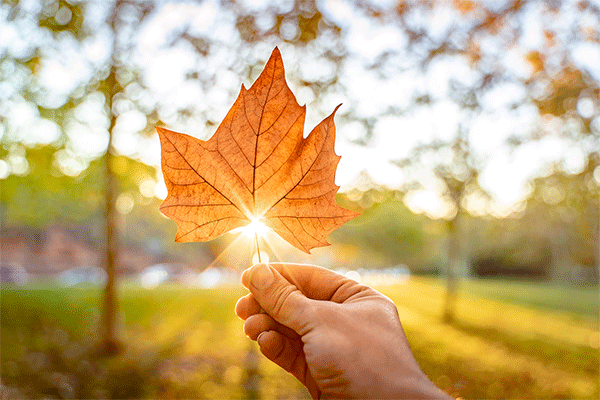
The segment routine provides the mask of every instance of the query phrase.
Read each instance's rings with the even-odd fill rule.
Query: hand
[[[251,292],[239,300],[236,306],[236,314],[245,321],[244,332],[253,340],[257,340],[262,353],[268,358],[292,374],[306,386],[313,398],[449,398],[424,375],[413,356],[400,322],[396,307],[390,299],[373,289],[324,268],[314,266],[273,263],[269,265],[258,264],[245,271],[242,276],[242,282]]]

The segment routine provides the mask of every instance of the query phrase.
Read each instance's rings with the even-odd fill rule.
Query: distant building
[[[30,274],[38,275],[53,275],[75,267],[100,267],[102,263],[102,248],[88,240],[58,225],[54,225],[43,231],[24,228],[15,228],[5,229],[0,232],[0,262],[7,264],[12,263],[20,265]],[[151,264],[150,257],[145,249],[139,248],[122,246],[120,251],[117,269],[120,275],[137,274]]]

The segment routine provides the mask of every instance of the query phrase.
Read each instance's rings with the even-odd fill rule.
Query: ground
[[[1,337],[3,398],[41,397],[70,398],[305,398],[309,395],[292,377],[264,359],[242,332],[242,323],[233,313],[235,301],[246,292],[240,285],[208,290],[170,285],[147,290],[132,283],[123,283],[120,288],[121,336],[125,350],[115,358],[103,358],[97,354],[100,290],[93,287],[61,288],[42,283],[20,288],[4,287],[1,292]],[[598,287],[568,288],[545,284],[495,280],[466,282],[461,285],[456,322],[450,326],[441,322],[443,283],[434,278],[412,277],[407,283],[377,287],[395,302],[415,356],[424,370],[436,384],[453,396],[468,398],[598,398],[599,335],[598,330]]]

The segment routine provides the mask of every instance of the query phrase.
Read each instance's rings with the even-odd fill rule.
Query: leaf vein
[[[191,169],[211,187],[224,198],[228,201],[243,215],[243,212],[239,209],[240,208],[236,205],[220,191],[213,185],[205,179],[204,178],[187,160],[184,156],[177,148],[173,142],[170,138],[165,136],[177,151],[183,160],[189,165]],[[187,145],[186,148],[187,150]]]

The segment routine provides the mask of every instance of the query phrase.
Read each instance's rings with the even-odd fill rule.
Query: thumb
[[[274,268],[266,264],[257,264],[244,272],[242,276],[242,282],[250,291],[265,312],[278,322],[290,328],[300,335],[304,334],[309,321],[305,313],[312,308],[311,300],[303,295],[298,288],[287,280]]]

